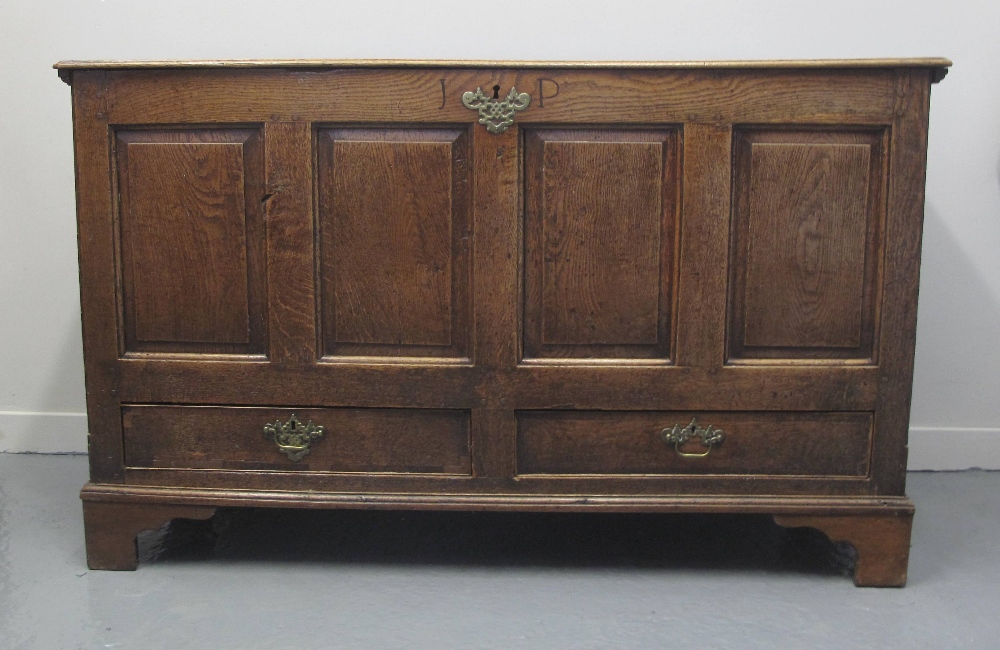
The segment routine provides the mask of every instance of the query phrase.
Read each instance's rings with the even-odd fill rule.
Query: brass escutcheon
[[[310,446],[313,441],[324,436],[324,427],[315,425],[310,421],[304,424],[293,414],[287,422],[278,421],[264,425],[264,437],[276,443],[280,452],[285,454],[292,462],[297,462],[310,453]]]
[[[725,440],[725,432],[710,425],[701,428],[697,423],[697,419],[693,418],[689,424],[683,427],[677,423],[671,428],[664,428],[660,434],[662,439],[668,444],[673,444],[676,452],[679,456],[694,458],[707,456],[712,451],[713,445],[720,444]],[[679,448],[693,438],[698,438],[707,449],[702,453],[683,452]]]
[[[497,134],[504,132],[514,121],[515,113],[526,109],[531,99],[529,93],[518,93],[514,86],[502,101],[497,97],[492,99],[483,93],[481,87],[477,87],[476,91],[465,92],[462,96],[463,105],[472,110],[477,110],[480,116],[478,122],[484,125],[490,133]],[[494,88],[499,93],[499,85]]]

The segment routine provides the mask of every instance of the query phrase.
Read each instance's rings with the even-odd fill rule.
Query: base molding
[[[327,509],[369,509],[491,511],[717,513],[769,514],[780,526],[816,528],[833,540],[850,543],[857,552],[854,583],[859,586],[901,586],[905,583],[914,504],[905,496],[876,497],[758,496],[721,495],[711,496],[658,495],[652,496],[612,496],[489,494],[347,493],[210,489],[87,483],[82,490],[89,567],[93,569],[131,570],[137,567],[136,536],[144,530],[156,529],[174,518],[209,519],[218,507],[253,507]]]
[[[81,499],[87,502],[145,503],[221,507],[280,507],[313,509],[320,508],[518,511],[559,511],[742,513],[805,515],[912,515],[915,507],[906,496],[750,496],[728,495],[696,496],[674,495],[634,496],[532,495],[508,494],[345,493],[338,492],[234,490],[207,488],[186,488],[88,483],[81,491]]]

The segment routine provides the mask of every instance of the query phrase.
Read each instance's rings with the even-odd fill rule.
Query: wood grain
[[[732,173],[732,126],[728,124],[686,124],[683,133],[683,193],[682,224],[678,260],[676,363],[680,366],[717,370],[725,363],[726,317],[728,265],[718,263],[729,255]]]
[[[484,372],[467,363],[434,364],[435,357],[415,358],[409,363],[384,363],[381,357],[354,358],[345,362],[324,362],[305,365],[272,363],[255,359],[229,361],[223,356],[204,363],[192,363],[187,359],[161,359],[135,358],[123,359],[118,365],[121,381],[120,399],[124,402],[143,403],[167,402],[172,403],[249,405],[384,406],[443,408],[469,408],[479,404],[478,384]]]
[[[520,357],[520,256],[522,195],[520,191],[521,135],[516,125],[501,133],[493,135],[483,128],[473,128],[474,225],[473,259],[474,269],[474,332],[475,392],[478,404],[472,415],[472,445],[476,480],[499,491],[513,484],[515,424],[514,413],[507,404],[506,378],[514,371]],[[493,83],[505,85],[512,81],[500,75]]]
[[[792,130],[756,130],[740,130],[736,139],[734,185],[735,206],[729,353],[731,359],[874,359],[881,243],[884,215],[884,165],[882,161],[882,131]]]
[[[871,413],[822,413],[810,414],[715,412],[645,412],[519,411],[518,416],[517,461],[518,474],[706,474],[845,476],[862,477],[868,475],[872,420]],[[710,425],[724,431],[725,439],[710,449],[705,457],[683,457],[661,438],[661,432],[676,425],[684,427],[695,418],[701,426]],[[685,453],[704,453],[707,449],[699,442],[693,441],[678,448]]]
[[[889,166],[892,172],[887,199],[885,274],[881,317],[879,373],[879,394],[876,424],[878,433],[873,450],[873,488],[877,494],[903,494],[905,487],[908,430],[911,401],[924,204],[924,192],[930,93],[930,80],[928,71],[913,71],[899,74],[896,86],[896,116],[892,129]]]
[[[156,530],[175,518],[203,520],[211,517],[216,510],[213,506],[168,504],[130,503],[85,500],[83,504],[84,525],[88,568],[95,570],[135,570],[138,564],[137,545],[137,534],[147,530]]]
[[[382,356],[467,356],[469,261],[469,143],[464,130],[408,129],[320,129],[317,134],[319,212],[324,355],[363,354]]]
[[[261,135],[258,131],[229,129],[203,129],[179,131],[119,131],[116,136],[122,259],[124,334],[126,351],[214,353],[263,353],[267,327],[264,315],[264,243],[259,198],[262,178]]]
[[[909,57],[903,58],[805,59],[787,60],[718,60],[696,61],[559,61],[395,59],[290,59],[238,60],[156,60],[137,61],[131,60],[66,60],[55,63],[52,67],[58,70],[89,69],[197,68],[309,68],[316,67],[349,68],[353,67],[388,68],[441,67],[445,68],[482,67],[517,68],[609,68],[620,69],[643,68],[666,69],[678,68],[731,69],[746,70],[776,68],[780,69],[813,68],[848,69],[926,67],[948,67],[953,64],[949,59],[937,57]]]
[[[411,363],[387,364],[359,358],[348,363],[324,363],[301,367],[282,367],[262,361],[228,361],[222,358],[200,365],[186,361],[130,358],[120,361],[121,400],[138,403],[158,402],[163,394],[180,403],[262,405],[287,403],[332,406],[398,406],[402,407],[527,409],[554,408],[733,410],[868,410],[874,408],[878,393],[878,369],[870,366],[734,367],[704,369],[661,366],[605,365],[523,365],[509,372],[465,364],[431,364],[432,358],[416,359]]]
[[[311,364],[317,359],[317,325],[315,291],[315,246],[312,192],[313,165],[312,132],[309,124],[302,122],[268,123],[264,125],[265,194],[259,198],[266,218],[268,307],[269,361],[278,364]]]
[[[519,284],[522,198],[519,180],[521,164],[520,130],[515,126],[500,134],[491,134],[482,127],[473,129],[474,217],[475,228],[474,251],[475,304],[474,311],[475,343],[474,360],[476,365],[491,381],[498,381],[514,370],[521,356],[519,329],[521,288]],[[487,408],[504,408],[500,401],[504,396],[502,390],[482,386],[480,392]],[[510,83],[506,77],[495,80],[499,84]]]
[[[477,479],[493,479],[495,483],[502,482],[512,486],[515,473],[515,443],[516,421],[514,411],[507,409],[480,408],[473,410],[472,433],[472,449],[474,474]]]
[[[389,494],[410,493],[446,499],[450,496],[472,494],[484,497],[504,495],[564,497],[570,494],[582,499],[606,496],[678,497],[725,496],[763,497],[768,496],[859,497],[871,494],[871,479],[864,477],[826,477],[731,474],[636,474],[630,475],[562,474],[491,476],[432,473],[411,474],[407,473],[320,472],[143,468],[126,468],[125,481],[127,485],[239,490],[308,491],[317,493],[366,494]]]
[[[112,135],[106,118],[108,107],[108,92],[106,74],[100,71],[78,71],[73,89],[73,123],[76,175],[77,235],[80,271],[80,291],[88,422],[88,453],[91,479],[107,483],[124,481],[122,439],[118,397],[119,380],[117,362],[123,348],[117,290],[120,285],[118,272],[120,255],[116,233],[111,147]]]
[[[904,516],[914,514],[913,502],[905,497],[843,496],[805,496],[673,495],[669,494],[614,496],[568,494],[558,495],[475,494],[471,493],[441,495],[406,492],[394,493],[319,493],[301,490],[244,490],[102,484],[87,483],[80,492],[85,503],[135,503],[201,506],[293,507],[310,509],[336,507],[352,508],[405,509],[587,511],[662,512],[764,513],[782,515],[877,516]]]
[[[519,124],[607,124],[659,125],[685,123],[729,123],[754,124],[792,121],[809,124],[881,124],[893,119],[894,70],[876,69],[865,72],[830,69],[688,70],[561,70],[471,68],[451,70],[427,69],[356,69],[279,70],[245,69],[144,69],[107,71],[109,89],[115,102],[109,104],[109,118],[117,123],[166,124],[227,122],[237,115],[242,122],[288,121],[303,120],[318,123],[365,124],[473,124],[478,115],[462,106],[461,94],[480,86],[491,87],[503,77],[505,88],[536,89],[549,80],[560,86],[558,97],[545,99],[543,107],[535,105],[517,115]],[[651,101],[656,97],[668,97],[670,101]],[[440,87],[445,80],[444,98]]]
[[[678,186],[676,135],[675,131],[577,130],[531,130],[525,134],[525,357],[640,357],[669,358],[670,352]]]
[[[277,470],[289,472],[374,472],[468,474],[471,470],[469,447],[469,413],[460,411],[398,409],[289,409],[152,406],[125,406],[122,413],[127,467],[135,468],[225,469],[230,470]],[[308,455],[296,463],[282,454],[274,442],[264,437],[263,426],[278,421],[287,422],[293,414],[302,422],[324,427],[324,436],[313,442]]]
[[[660,227],[663,147],[658,143],[619,144],[600,142],[554,142],[550,139],[542,145],[541,183],[542,207],[540,215],[528,215],[542,223],[542,234],[535,246],[542,253],[541,344],[656,344],[658,339]]]
[[[778,515],[774,517],[775,522],[785,527],[810,527],[820,530],[833,541],[850,543],[857,553],[854,574],[854,583],[860,587],[902,587],[906,583],[913,515],[912,511],[903,513],[847,517],[839,516]]]
[[[792,145],[760,143],[751,147],[752,171],[750,206],[751,237],[748,243],[746,345],[756,347],[827,347],[854,348],[860,344],[862,300],[864,294],[865,210],[871,150],[863,145]]]

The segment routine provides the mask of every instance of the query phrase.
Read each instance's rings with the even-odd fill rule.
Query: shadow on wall
[[[71,453],[85,453],[87,449],[87,427],[81,333],[78,302],[71,305],[76,317],[67,320],[68,325],[61,329],[61,340],[51,348],[52,352],[47,357],[51,364],[44,380],[34,387],[30,384],[19,386],[20,390],[34,394],[27,394],[29,410],[0,412],[0,452]],[[53,327],[52,331],[60,331]]]
[[[997,176],[997,181],[998,189],[1000,189],[1000,155],[998,155],[997,160],[996,168]]]
[[[87,453],[86,389],[84,383],[84,368],[82,334],[79,300],[68,306],[72,311],[63,330],[59,351],[55,358],[58,362],[51,368],[47,383],[39,396],[42,403],[46,405],[51,404],[60,409],[73,409],[69,412],[57,413],[52,417],[58,418],[63,425],[54,434],[49,446],[61,452],[76,453]]]
[[[995,427],[1000,420],[1000,405],[995,388],[1000,377],[1000,340],[997,336],[997,326],[1000,321],[1000,296],[969,258],[945,217],[934,204],[928,203],[925,209],[922,266],[911,427],[957,429]]]
[[[59,362],[51,368],[48,382],[40,392],[39,399],[40,403],[46,406],[47,411],[50,404],[52,410],[69,411],[76,413],[82,413],[86,411],[82,333],[79,302],[75,300],[71,306],[67,305],[71,311],[67,317],[66,324],[62,331],[62,336],[58,353],[55,357]]]

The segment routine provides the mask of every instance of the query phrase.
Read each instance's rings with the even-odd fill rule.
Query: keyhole
[[[499,99],[500,85],[495,85],[493,88],[493,98],[494,100]]]

